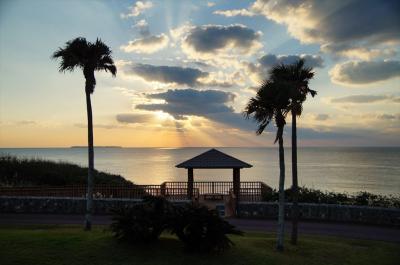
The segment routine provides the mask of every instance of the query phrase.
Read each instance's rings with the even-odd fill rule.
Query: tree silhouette
[[[85,222],[85,230],[91,230],[93,202],[93,187],[94,181],[93,177],[94,169],[93,130],[92,112],[91,99],[90,95],[94,92],[96,81],[94,73],[96,71],[103,71],[110,72],[115,78],[117,70],[111,55],[112,52],[110,48],[99,39],[97,39],[95,43],[88,42],[85,38],[79,37],[72,40],[68,41],[64,47],[59,49],[53,53],[52,58],[55,59],[61,58],[59,69],[60,72],[73,71],[77,68],[80,68],[83,72],[86,81],[85,84],[85,89],[87,109],[88,131],[88,169],[87,192],[87,202]]]
[[[292,115],[292,186],[293,200],[291,244],[297,244],[299,211],[298,206],[298,187],[297,164],[297,122],[296,117],[301,115],[303,108],[302,104],[306,99],[309,93],[313,98],[317,92],[309,88],[309,82],[314,76],[313,68],[305,67],[305,61],[301,59],[292,64],[281,64],[272,68],[270,72],[270,79],[275,83],[282,87],[285,87],[288,91],[288,95],[290,103],[287,107]]]
[[[283,250],[284,228],[284,208],[285,204],[284,193],[285,169],[283,135],[284,127],[286,123],[285,118],[288,112],[289,99],[288,96],[288,90],[271,80],[266,80],[259,89],[256,96],[250,99],[245,109],[244,113],[246,118],[252,117],[258,124],[257,134],[260,135],[269,124],[274,121],[277,128],[275,143],[278,141],[279,145],[279,164],[280,168],[279,185],[279,202],[278,223],[278,227],[277,250],[281,251]]]

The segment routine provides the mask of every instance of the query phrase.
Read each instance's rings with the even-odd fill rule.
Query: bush
[[[0,186],[54,186],[77,185],[86,185],[87,181],[87,174],[88,168],[65,162],[57,162],[40,159],[32,159],[18,158],[13,156],[3,155],[0,158]],[[134,184],[121,176],[95,170],[94,175],[94,181],[96,185],[100,184],[113,185],[120,185],[133,186]]]
[[[115,209],[114,208],[112,222],[110,229],[116,238],[134,244],[151,243],[157,241],[159,237],[164,230],[168,230],[179,238],[185,244],[185,250],[193,252],[209,252],[213,251],[220,252],[231,247],[233,243],[226,235],[231,234],[242,235],[243,233],[227,222],[220,218],[215,210],[210,210],[206,207],[193,204],[189,204],[185,206],[175,207],[165,199],[161,197],[149,197],[144,198],[143,202],[132,207]]]
[[[213,251],[220,252],[229,248],[234,244],[227,236],[229,234],[242,235],[243,233],[227,222],[220,218],[215,210],[211,210],[204,206],[200,206],[195,204],[191,204],[184,207],[176,208],[175,211],[174,221],[172,224],[172,233],[177,235],[180,240],[184,243],[186,251],[195,252],[211,252]]]
[[[324,203],[329,204],[352,205],[367,206],[393,208],[400,208],[400,198],[392,195],[387,196],[381,195],[376,195],[371,193],[365,192],[360,192],[353,195],[348,194],[344,193],[330,192],[323,192],[319,190],[300,187],[298,201],[302,203]],[[275,189],[271,193],[264,194],[263,201],[278,201],[278,193]],[[293,202],[293,197],[292,190],[288,188],[285,192],[285,198],[287,202]]]
[[[134,207],[114,209],[113,212],[112,224],[110,226],[111,231],[117,239],[127,241],[131,243],[148,243],[157,241],[160,235],[169,225],[171,221],[172,206],[166,199],[159,197],[149,197],[144,198],[142,203],[132,206]]]

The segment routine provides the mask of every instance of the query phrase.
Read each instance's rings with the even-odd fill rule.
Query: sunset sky
[[[272,65],[279,63],[290,63],[302,56],[315,71],[315,78],[310,85],[319,94],[314,98],[309,98],[304,106],[304,112],[298,123],[299,144],[303,146],[357,146],[400,146],[400,1],[353,0],[255,1],[121,1],[1,0],[0,5],[0,147],[60,147],[87,144],[84,78],[81,70],[64,74],[58,73],[58,62],[50,59],[51,54],[67,41],[80,36],[92,42],[98,37],[111,47],[119,71],[114,79],[107,73],[96,73],[97,85],[92,98],[93,107],[95,145],[114,145],[134,147],[232,146],[273,146],[275,129],[272,125],[262,137],[255,134],[255,123],[244,119],[241,113]],[[286,145],[290,145],[290,116],[285,134]]]

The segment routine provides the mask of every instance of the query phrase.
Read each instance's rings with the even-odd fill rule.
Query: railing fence
[[[158,196],[162,196],[172,200],[182,200],[188,198],[188,187],[187,182],[165,182],[160,185],[138,185],[126,186],[94,185],[94,198],[142,198],[147,195]],[[18,187],[0,187],[0,196],[29,196],[52,197],[86,197],[86,185],[71,185],[69,186],[52,187],[46,186]],[[227,196],[233,193],[233,182],[223,181],[216,182],[210,181],[193,182],[193,198],[198,200],[201,196],[213,194]],[[271,189],[267,185],[261,182],[240,182],[240,200],[245,201],[261,201],[264,193]]]

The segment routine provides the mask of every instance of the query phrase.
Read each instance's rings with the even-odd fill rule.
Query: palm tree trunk
[[[294,246],[295,245],[297,244],[298,234],[298,222],[299,217],[298,194],[299,190],[298,187],[297,164],[297,133],[296,114],[293,110],[292,112],[292,196],[293,200],[292,209],[292,225],[291,242]]]
[[[278,221],[278,228],[277,249],[279,251],[283,251],[284,231],[284,214],[285,208],[284,210],[285,204],[284,191],[285,171],[284,150],[283,143],[283,139],[282,134],[279,138],[279,159],[280,169],[279,190],[279,200]]]
[[[93,131],[92,110],[90,94],[90,91],[86,90],[87,115],[88,125],[88,169],[87,192],[86,209],[85,226],[85,230],[91,230],[92,222],[93,197],[93,181],[94,165],[94,161],[93,138]]]

